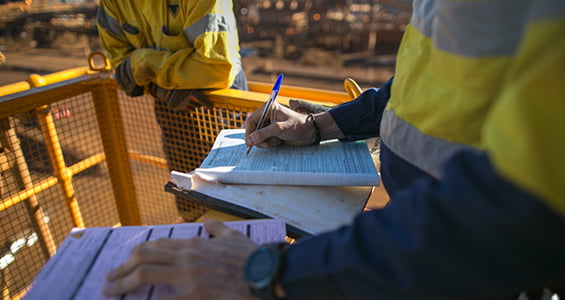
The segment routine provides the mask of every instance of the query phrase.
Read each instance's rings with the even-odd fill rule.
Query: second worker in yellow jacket
[[[155,115],[162,132],[163,146],[170,169],[187,172],[195,168],[194,150],[192,145],[197,144],[190,140],[195,134],[196,126],[190,118],[190,112],[194,107],[210,105],[198,90],[202,89],[231,88],[247,90],[247,81],[242,68],[237,28],[231,0],[213,0],[205,1],[183,0],[100,0],[97,21],[100,40],[112,65],[115,69],[115,80],[129,97],[136,97],[148,93],[155,97]],[[179,207],[180,211],[191,212],[182,216],[186,219],[197,217],[201,211],[195,207]]]

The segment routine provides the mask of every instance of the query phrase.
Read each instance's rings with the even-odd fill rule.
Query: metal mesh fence
[[[168,180],[169,170],[188,172],[199,166],[209,151],[217,134],[224,128],[241,128],[244,124],[246,112],[252,108],[216,108],[210,109],[202,108],[192,111],[172,111],[163,102],[148,96],[130,98],[119,92],[120,105],[123,119],[128,150],[132,159],[132,169],[136,190],[136,197],[140,205],[140,210],[143,223],[150,224],[156,224],[169,221],[180,215],[180,220],[191,221],[203,214],[206,209],[193,203],[183,201],[163,192],[163,186]]]
[[[228,91],[208,94],[214,104],[213,108],[201,108],[190,111],[171,111],[164,103],[149,96],[130,98],[119,90],[117,84],[104,73],[85,75],[83,71],[56,75],[46,78],[47,86],[13,93],[14,86],[0,87],[0,101],[0,287],[2,300],[21,298],[40,269],[57,248],[73,227],[88,227],[124,225],[151,225],[190,221],[204,214],[204,208],[194,203],[183,201],[164,191],[171,170],[187,172],[199,166],[208,153],[219,131],[226,128],[243,128],[247,113],[258,108],[270,92],[270,85],[256,84],[254,92]],[[298,95],[318,96],[312,99],[343,99],[348,96],[312,90],[291,88],[283,98]],[[41,87],[42,78],[29,79]]]
[[[108,111],[97,107],[95,84],[92,91],[71,96],[57,95],[58,99],[41,99],[40,95],[36,96],[36,107],[29,107],[29,111],[0,114],[0,224],[0,283],[2,299],[19,298],[29,286],[33,278],[74,226],[113,226],[120,223],[120,214],[117,209],[121,199],[115,199],[112,172],[123,172],[108,167],[108,154],[102,139],[117,127],[123,129],[125,140],[112,140],[111,143],[125,144],[128,163],[131,167],[131,176],[142,224],[162,224],[193,220],[204,213],[204,208],[192,203],[177,201],[174,196],[164,191],[164,185],[169,181],[169,170],[189,171],[197,167],[208,153],[218,132],[224,128],[242,128],[246,113],[256,107],[219,106],[212,109],[203,108],[192,111],[172,112],[162,103],[148,96],[129,98],[109,82],[112,99],[117,101],[116,110]],[[112,115],[100,117],[100,113]]]
[[[115,209],[114,200],[106,166],[100,157],[104,155],[91,95],[87,93],[60,101],[53,102],[50,106],[16,114],[2,120],[1,140],[2,160],[0,195],[3,201],[0,207],[0,218],[1,222],[0,239],[2,246],[0,254],[0,268],[4,298],[16,295],[28,286],[33,277],[66,236],[72,227],[79,225],[90,226],[111,226],[119,222]],[[69,177],[69,184],[64,187],[56,171],[57,167],[52,157],[57,151],[61,153]],[[74,201],[80,212],[80,218],[84,224],[76,224],[68,205],[68,201]],[[54,130],[47,130],[40,119],[50,119]],[[85,160],[96,160],[100,162],[85,167]],[[50,132],[50,137],[46,136],[45,131]],[[53,137],[58,144],[54,146]]]

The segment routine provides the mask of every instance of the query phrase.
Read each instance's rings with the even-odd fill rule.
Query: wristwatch
[[[245,269],[245,278],[252,294],[261,299],[269,300],[280,299],[275,294],[275,285],[282,275],[285,259],[287,244],[282,243],[264,245],[255,250],[248,259]]]

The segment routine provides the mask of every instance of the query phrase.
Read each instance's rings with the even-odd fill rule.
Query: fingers
[[[269,125],[258,130],[254,131],[245,138],[245,142],[247,146],[256,146],[262,148],[267,148],[267,147],[280,145],[283,142],[277,137],[281,134],[279,126],[275,123]]]
[[[266,104],[265,102],[263,105],[252,113],[247,116],[245,126],[246,131],[245,134],[247,136],[254,132],[256,128],[261,116]],[[271,108],[273,109],[276,107],[276,103],[273,104],[275,105]]]
[[[111,296],[120,295],[144,285],[151,284],[167,283],[172,284],[176,279],[178,275],[178,271],[177,267],[179,255],[186,246],[188,240],[172,239],[163,238],[158,240],[141,244],[137,246],[132,250],[131,257],[123,264],[108,273],[106,277],[108,281],[103,290],[105,294]]]
[[[277,127],[272,124],[277,120],[273,117],[277,116],[275,112],[279,109],[280,104],[274,102],[270,109],[270,113],[266,117],[265,122],[262,128],[258,129],[257,130],[257,126],[263,112],[266,103],[264,104],[258,109],[249,116],[246,121],[246,126],[245,141],[247,146],[257,146],[263,148],[271,146],[271,144],[266,140],[273,137],[276,137],[279,132],[277,132]]]
[[[237,291],[237,288],[246,287],[243,281],[243,268],[248,257],[258,247],[255,243],[238,231],[230,228],[220,222],[206,220],[204,224],[212,239],[197,238],[183,239],[162,239],[141,244],[132,251],[132,255],[128,261],[107,275],[108,281],[103,290],[107,296],[119,296],[146,285],[166,284],[174,288],[172,299],[182,294],[191,299],[199,294],[204,295],[219,295],[233,289],[236,293],[249,296],[247,287]],[[218,290],[218,284],[227,286]],[[208,297],[207,299],[220,299],[217,297]]]
[[[178,89],[173,90],[167,90],[168,92],[163,96],[169,107],[174,110],[180,111],[184,110],[189,111],[201,106],[212,108],[213,106],[206,96],[200,90]]]
[[[203,106],[208,108],[212,108],[213,106],[212,104],[204,94],[199,90],[190,90],[190,100],[196,104],[196,106]]]
[[[154,265],[140,265],[132,272],[126,276],[120,278],[106,283],[103,288],[103,293],[108,296],[115,296],[122,295],[129,291],[136,289],[144,285],[167,283],[173,282],[178,275],[178,270],[175,268],[170,266]]]
[[[178,240],[165,239],[161,239],[154,242],[143,243],[135,247],[132,251],[130,259],[123,264],[111,271],[107,275],[107,280],[113,280],[122,277],[132,272],[138,266],[142,264],[169,264],[174,263],[174,250],[180,247]]]
[[[204,225],[207,231],[211,236],[216,237],[225,237],[233,235],[241,235],[241,233],[226,226],[224,223],[207,219],[206,221],[205,219]]]
[[[271,109],[266,126],[257,130],[256,125],[262,112],[261,108],[253,113],[246,123],[247,124],[245,141],[247,146],[256,146],[262,148],[277,146],[284,143],[294,145],[306,145],[312,142],[309,135],[309,131],[311,131],[311,124],[307,124],[306,119],[306,115],[300,114],[276,102]]]

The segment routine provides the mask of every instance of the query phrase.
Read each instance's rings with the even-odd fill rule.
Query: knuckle
[[[228,228],[226,228],[223,235],[226,236],[235,236],[244,235],[239,231],[234,229]]]
[[[145,245],[141,244],[136,246],[131,250],[131,256],[134,258],[140,256],[141,256],[142,252],[143,252],[144,246]]]
[[[134,249],[135,252],[131,255],[139,260],[142,260],[150,256],[151,251],[149,248],[145,247],[138,247]]]
[[[193,248],[200,247],[200,246],[202,243],[202,238],[194,237],[195,238],[190,238],[185,240],[186,246],[186,248]]]
[[[154,245],[157,247],[162,247],[168,244],[169,239],[167,238],[160,238],[156,240],[155,239]]]
[[[274,124],[276,129],[279,131],[283,131],[285,128],[285,127],[284,123],[280,122],[275,122]]]
[[[182,250],[184,251],[180,251],[179,255],[182,260],[190,262],[192,261],[196,261],[201,257],[195,251],[189,250]]]
[[[143,284],[149,283],[151,275],[153,271],[146,266],[144,265],[140,265],[134,272],[133,276],[136,282]]]
[[[194,267],[193,264],[184,264],[178,267],[178,272],[180,275],[181,273],[183,278],[197,278],[200,276],[200,272],[199,268]]]

